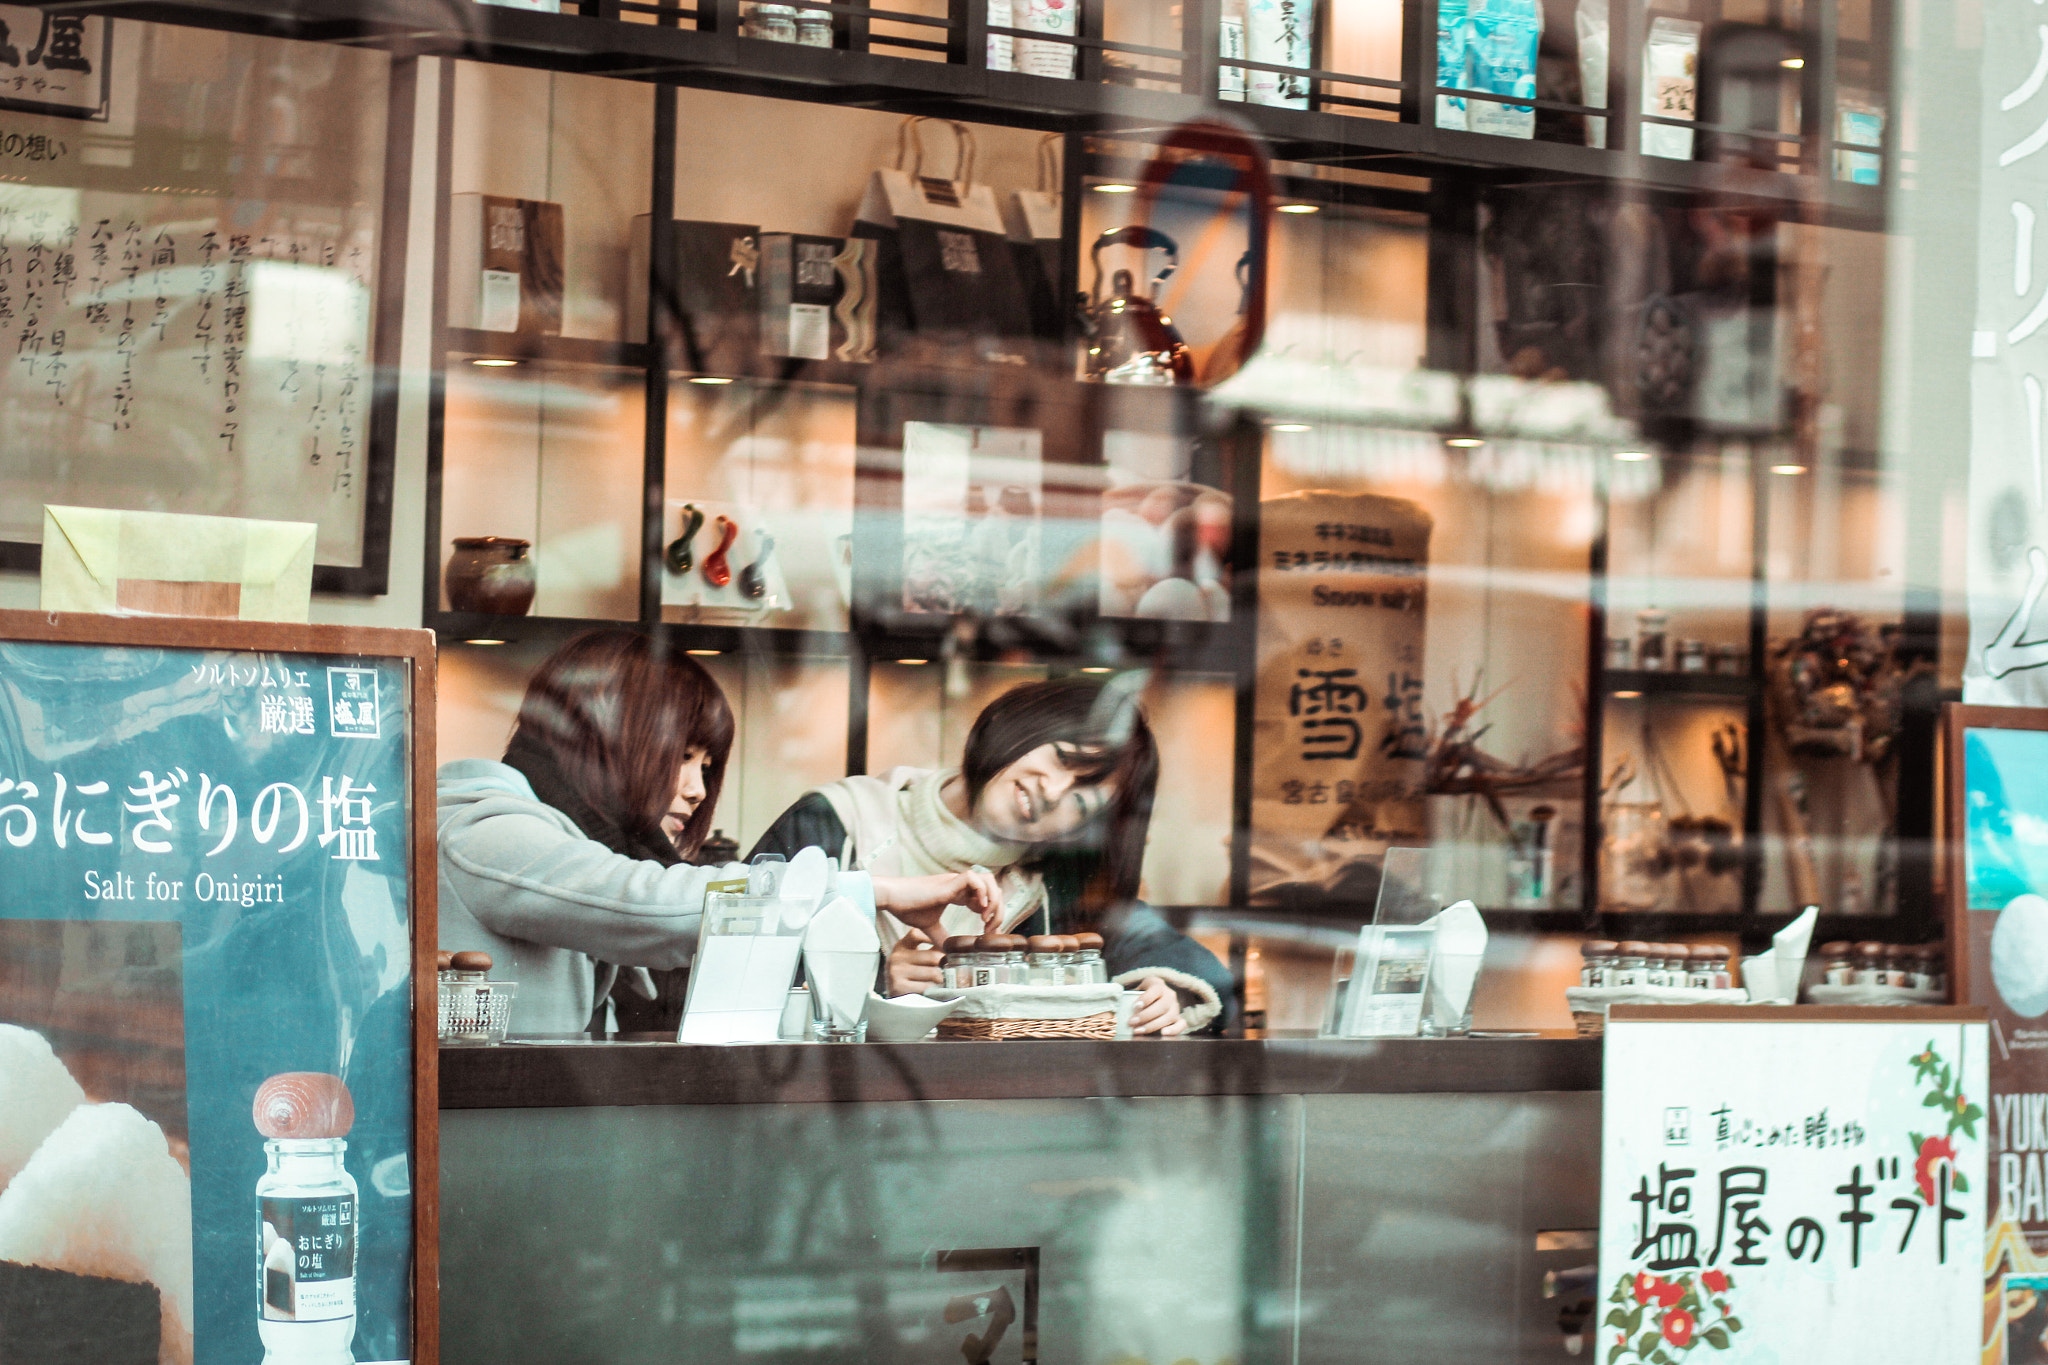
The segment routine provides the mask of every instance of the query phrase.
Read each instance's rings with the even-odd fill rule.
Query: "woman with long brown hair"
[[[520,983],[516,1021],[522,1033],[584,1031],[621,969],[686,967],[693,955],[707,884],[729,874],[689,864],[709,832],[734,734],[733,714],[716,682],[695,661],[628,630],[600,630],[579,636],[542,664],[531,679],[503,761],[456,760],[442,766],[437,784],[441,945],[490,952],[501,974]],[[978,915],[994,911],[994,886],[985,875],[875,879],[877,902],[905,921],[935,926],[948,905],[958,901]]]
[[[853,776],[815,789],[782,814],[754,850],[790,854],[814,844],[846,865],[879,876],[993,869],[999,890],[998,931],[1035,934],[1101,933],[1112,978],[1142,993],[1132,1019],[1133,1032],[1170,1036],[1225,1025],[1232,996],[1231,975],[1211,953],[1136,900],[1158,773],[1157,745],[1137,699],[1120,686],[1071,678],[1019,686],[993,701],[976,717],[958,769],[898,768],[880,776]],[[889,955],[884,973],[890,994],[919,991],[940,983],[938,944],[945,935],[979,933],[986,917],[954,912],[934,926],[885,912],[877,916]]]

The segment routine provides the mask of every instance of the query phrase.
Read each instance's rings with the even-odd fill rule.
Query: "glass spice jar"
[[[1885,956],[1887,944],[1876,941],[1864,941],[1856,943],[1853,950],[1854,958],[1854,984],[1861,986],[1880,986],[1885,984],[1886,976]]]
[[[1715,964],[1724,950],[1712,945],[1699,945],[1691,948],[1688,953],[1688,975],[1686,984],[1693,989],[1714,989]]]
[[[1033,935],[1027,939],[1027,982],[1033,986],[1062,984],[1061,953],[1061,939],[1050,935]]]
[[[1101,935],[1090,932],[1074,936],[1076,947],[1075,958],[1079,984],[1108,984],[1107,968],[1102,955],[1104,944]]]
[[[1580,983],[1583,987],[1598,988],[1608,986],[1615,969],[1615,959],[1619,946],[1618,942],[1607,940],[1589,940],[1581,944],[1582,965]]]
[[[798,37],[794,7],[780,3],[756,3],[745,20],[743,35],[752,38],[785,43],[795,43]]]
[[[1019,985],[1028,984],[1029,969],[1026,957],[1028,942],[1025,937],[1018,935],[1001,935],[1001,981],[1006,984]]]
[[[1907,946],[1888,945],[1884,965],[1884,985],[1901,990],[1909,989],[1913,974],[1913,949]]]
[[[1649,945],[1641,941],[1623,941],[1618,944],[1618,951],[1614,966],[1614,978],[1610,984],[1617,986],[1642,986],[1648,984],[1646,959]]]
[[[1648,608],[1637,612],[1637,667],[1645,671],[1661,671],[1667,669],[1667,636],[1668,614],[1662,610]]]
[[[1854,985],[1855,964],[1852,943],[1848,941],[1834,941],[1823,945],[1820,950],[1822,962],[1823,983],[1830,986]]]
[[[826,11],[805,9],[797,12],[795,18],[796,41],[798,45],[821,48],[831,48],[835,45],[831,14]]]

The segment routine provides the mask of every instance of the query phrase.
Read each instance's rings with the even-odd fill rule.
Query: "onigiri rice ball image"
[[[4,1190],[41,1144],[70,1113],[85,1102],[86,1095],[44,1037],[31,1029],[0,1023],[0,1190]]]
[[[1998,916],[1991,939],[1991,971],[1995,986],[2006,1005],[2023,1018],[2034,1018],[2048,1012],[2048,899],[2030,892],[2015,897]]]
[[[159,1126],[126,1104],[93,1104],[75,1108],[40,1146],[0,1196],[0,1260],[156,1286],[162,1318],[160,1365],[188,1365],[192,1358],[193,1277],[190,1183]]]

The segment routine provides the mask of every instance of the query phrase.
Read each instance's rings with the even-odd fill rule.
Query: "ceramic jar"
[[[530,542],[522,539],[492,536],[457,538],[443,578],[448,597],[454,610],[502,615],[524,615],[531,606],[536,590],[536,569],[528,554]]]

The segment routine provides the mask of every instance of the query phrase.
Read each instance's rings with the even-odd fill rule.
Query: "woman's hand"
[[[887,958],[885,969],[886,997],[911,994],[922,994],[929,988],[944,984],[941,969],[943,957],[923,931],[912,927],[896,944]]]
[[[873,877],[877,908],[888,911],[906,924],[922,931],[929,943],[937,944],[941,917],[947,908],[958,903],[977,914],[982,919],[984,932],[995,932],[1002,905],[1001,891],[994,874],[979,868],[966,871],[913,877]]]
[[[1177,1037],[1186,1031],[1178,995],[1174,988],[1159,977],[1149,976],[1139,980],[1141,994],[1131,1017],[1131,1029],[1134,1036],[1154,1034],[1160,1037]]]

